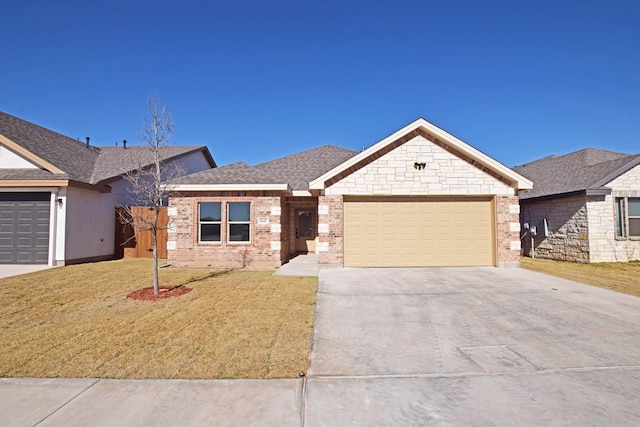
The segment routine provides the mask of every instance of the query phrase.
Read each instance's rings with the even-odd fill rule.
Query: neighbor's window
[[[615,201],[616,229],[616,237],[623,238],[631,237],[632,238],[640,238],[640,198],[616,198]]]
[[[228,230],[228,242],[250,242],[250,208],[251,204],[248,202],[231,202],[227,204],[228,210],[227,214]]]
[[[221,202],[209,202],[207,203],[199,203],[199,242],[221,242]]]
[[[628,221],[629,237],[640,237],[640,198],[628,198]]]
[[[615,213],[616,233],[616,237],[623,238],[625,229],[624,224],[624,198],[615,198]]]

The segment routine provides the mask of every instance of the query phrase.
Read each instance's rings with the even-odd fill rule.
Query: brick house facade
[[[360,153],[329,146],[297,154],[253,167],[243,164],[236,164],[189,176],[176,182],[176,193],[170,197],[169,213],[174,226],[169,234],[168,257],[175,264],[238,268],[243,267],[276,268],[298,252],[316,252],[320,264],[401,266],[405,252],[408,265],[477,265],[518,266],[520,251],[520,229],[517,190],[532,187],[528,180],[425,120],[419,119]],[[238,226],[231,217],[234,203],[248,203],[243,208],[250,206],[250,215]],[[243,241],[234,241],[229,229],[243,227]],[[358,214],[352,209],[364,209],[363,214],[371,224],[362,229]],[[477,245],[485,255],[476,259],[466,245]],[[361,255],[356,253],[361,242],[372,242]],[[215,209],[214,221],[198,212]],[[384,251],[393,246],[393,257]],[[430,253],[449,255],[442,257],[431,257]],[[203,240],[202,233],[215,230]],[[378,206],[391,214],[377,212]],[[453,216],[460,224],[452,223]],[[378,235],[378,229],[387,233]]]

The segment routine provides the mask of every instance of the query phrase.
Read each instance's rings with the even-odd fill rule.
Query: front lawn
[[[168,268],[160,270],[161,285],[185,284],[194,290],[184,295],[159,301],[141,301],[125,298],[131,291],[152,285],[151,260],[120,260],[51,269],[36,273],[0,280],[0,376],[11,377],[184,378],[269,378],[296,377],[300,371],[307,371],[312,329],[317,278],[272,276],[272,271],[241,271],[221,272]]]
[[[637,296],[640,296],[640,262],[618,263],[592,263],[590,264],[558,261],[542,259],[533,259],[526,257],[521,257],[521,266],[528,269],[548,274],[605,288]]]

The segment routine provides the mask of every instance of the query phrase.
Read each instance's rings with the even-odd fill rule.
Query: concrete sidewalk
[[[78,379],[0,379],[0,423],[4,426],[202,426],[210,425],[221,426],[255,425],[297,426],[301,424],[303,379],[265,380],[140,380]]]

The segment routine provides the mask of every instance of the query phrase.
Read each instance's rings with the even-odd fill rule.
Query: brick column
[[[328,196],[320,195],[318,201],[318,246],[317,250],[318,254],[318,262],[321,264],[343,264],[343,197],[339,195],[337,196]]]
[[[520,237],[520,225],[519,216],[520,210],[518,196],[496,196],[496,215],[497,257],[497,267],[520,267],[521,242]]]

